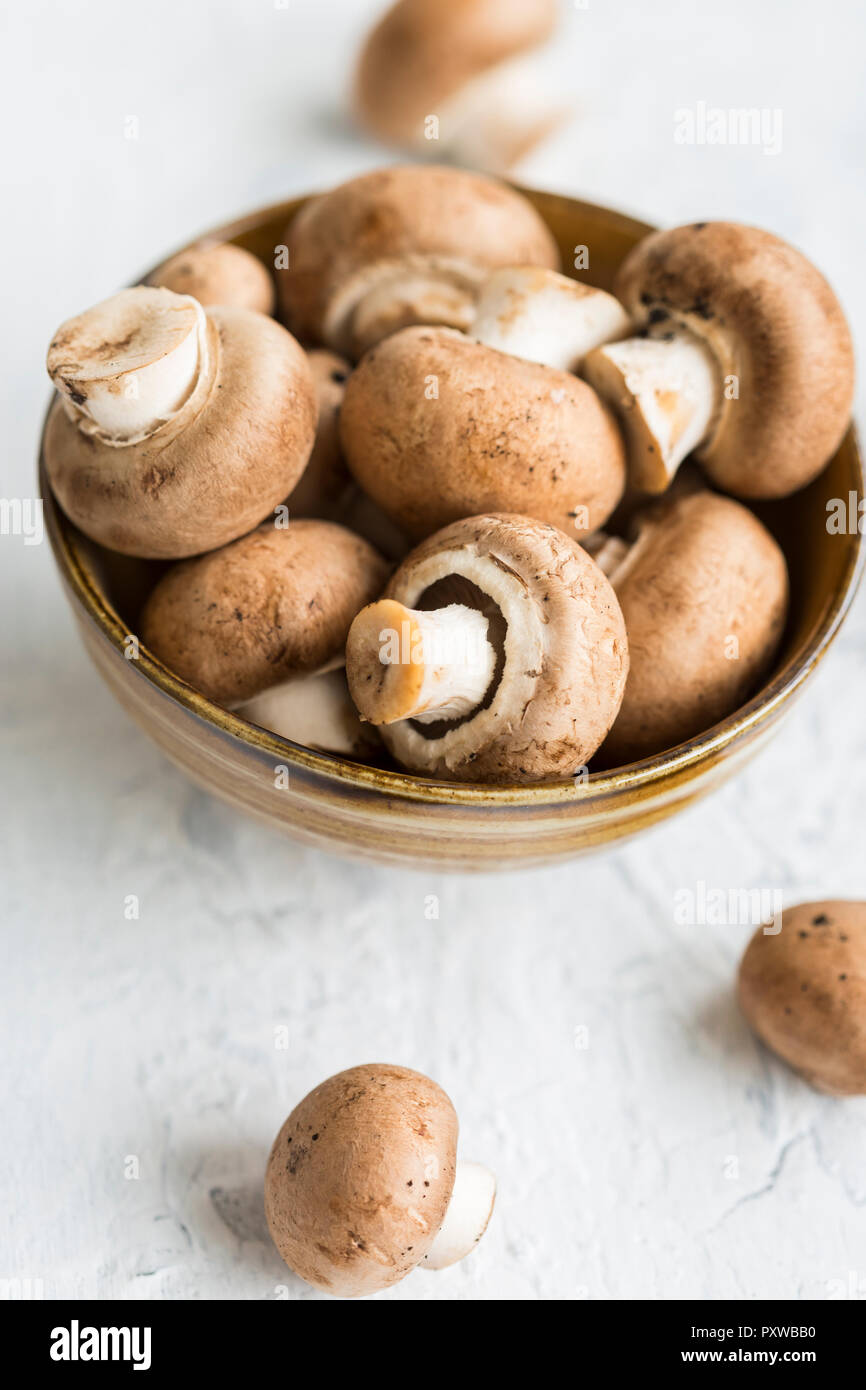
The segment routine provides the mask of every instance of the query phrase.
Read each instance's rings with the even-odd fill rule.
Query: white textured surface
[[[288,1275],[265,1235],[259,1191],[268,1144],[294,1101],[331,1071],[365,1060],[393,1060],[427,1070],[451,1092],[461,1117],[465,1153],[497,1168],[501,1195],[488,1237],[462,1267],[407,1279],[389,1298],[821,1297],[866,1286],[866,1102],[821,1099],[755,1046],[733,1004],[733,970],[749,928],[677,927],[674,894],[693,886],[782,889],[787,903],[811,896],[864,896],[866,609],[862,600],[824,670],[771,748],[732,786],[636,844],[565,869],[470,881],[351,865],[283,842],[196,792],[128,722],[86,663],[59,593],[48,550],[3,535],[2,785],[2,1169],[8,1180],[0,1223],[0,1274],[42,1280],[46,1296],[273,1298],[316,1296]],[[32,0],[7,12],[2,92],[4,140],[4,494],[31,495],[38,420],[47,393],[40,362],[51,328],[202,228],[235,213],[374,164],[382,154],[350,136],[335,106],[336,82],[374,4],[252,0],[56,5]],[[573,12],[553,62],[578,97],[579,121],[525,167],[526,178],[668,223],[718,214],[767,225],[801,244],[831,276],[857,325],[866,307],[863,52],[866,29],[856,0],[817,7],[803,0],[632,3],[593,0]],[[672,111],[697,103],[783,109],[783,152],[675,145]],[[140,898],[140,921],[124,919],[129,894]],[[123,139],[128,116],[139,117],[140,139]],[[138,1180],[123,1177],[128,1154],[140,1162]],[[439,920],[424,917],[430,894],[439,898]]]

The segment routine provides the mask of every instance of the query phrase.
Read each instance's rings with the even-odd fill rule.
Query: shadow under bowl
[[[857,525],[835,535],[828,530],[828,501],[840,498],[854,516],[865,489],[862,461],[853,427],[818,480],[795,496],[755,508],[785,550],[791,577],[791,611],[783,643],[771,675],[748,703],[705,733],[667,752],[627,767],[591,774],[586,780],[494,788],[434,781],[311,751],[264,731],[205,699],[141,649],[137,659],[127,659],[141,603],[163,567],[125,558],[94,545],[73,526],[54,501],[41,462],[40,481],[52,549],[86,649],[119,702],[161,749],[199,785],[241,810],[302,841],[361,859],[460,870],[491,870],[563,861],[630,836],[674,814],[725,781],[769,739],[828,649],[848,611],[862,571],[863,549]],[[558,239],[565,266],[572,265],[575,246],[591,248],[591,271],[575,277],[609,289],[623,256],[652,228],[613,211],[557,195],[524,190]],[[303,198],[266,209],[207,234],[243,246],[269,264]]]

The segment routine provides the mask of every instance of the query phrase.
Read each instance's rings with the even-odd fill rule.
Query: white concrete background
[[[87,664],[72,630],[47,549],[0,537],[4,604],[0,736],[2,751],[2,1168],[8,1181],[0,1215],[0,1275],[41,1280],[46,1297],[270,1299],[316,1297],[287,1274],[264,1233],[260,1191],[267,1146],[291,1105],[323,1076],[363,1060],[399,1061],[428,1071],[451,1092],[461,1117],[466,1155],[490,1162],[501,1176],[497,1215],[479,1252],[448,1274],[411,1276],[387,1298],[826,1297],[866,1290],[866,1102],[821,1099],[752,1042],[732,1000],[734,969],[749,928],[677,927],[674,895],[702,880],[714,887],[781,889],[789,903],[809,896],[864,896],[866,601],[861,601],[832,657],[772,747],[733,786],[637,843],[568,868],[470,880],[357,866],[285,843],[195,791],[125,719]],[[376,164],[384,153],[350,133],[339,108],[342,79],[375,3],[314,0],[149,0],[148,4],[3,2],[3,300],[4,494],[32,496],[45,344],[58,320],[101,297],[197,231],[234,214]],[[762,223],[801,244],[831,276],[858,327],[866,307],[863,53],[866,25],[857,0],[591,2],[570,12],[551,66],[578,98],[576,123],[523,168],[525,178],[665,222],[722,215]],[[782,108],[783,151],[676,146],[672,112],[697,103]],[[123,919],[127,894],[140,897],[140,921]],[[439,896],[439,921],[424,919],[427,895]],[[138,1156],[140,1178],[124,1178],[126,1155]],[[124,139],[126,117],[140,120],[140,139]],[[289,1048],[275,1048],[275,1029],[286,1026]]]

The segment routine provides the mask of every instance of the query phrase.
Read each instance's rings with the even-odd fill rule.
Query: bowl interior
[[[692,741],[632,767],[642,781],[734,740],[803,682],[835,634],[849,606],[862,570],[863,548],[855,511],[864,491],[863,468],[855,434],[852,428],[822,475],[806,489],[783,501],[759,504],[754,509],[784,549],[791,577],[791,604],[787,627],[773,671],[744,707]],[[127,558],[105,550],[86,539],[49,500],[49,531],[62,572],[92,618],[115,646],[125,633],[135,632],[143,600],[167,565]],[[560,196],[523,189],[552,229],[560,247],[564,266],[573,277],[609,289],[624,254],[652,228],[618,213]],[[350,781],[378,782],[383,791],[436,796],[436,786],[447,787],[449,795],[487,801],[549,799],[557,786],[572,788],[571,782],[540,787],[475,788],[430,782],[398,771],[388,762],[365,769],[350,761],[300,749],[285,740],[277,740],[289,761],[317,762],[328,774]],[[288,221],[305,200],[301,199],[274,206],[208,234],[237,243],[272,265],[275,248],[283,242]],[[235,736],[259,744],[262,732],[213,706],[175,680],[165,681],[158,662],[134,662],[138,675],[151,679]],[[588,783],[599,795],[615,788],[626,773],[621,769],[592,773]],[[856,523],[839,532],[828,528],[828,504],[839,499]],[[588,252],[588,269],[571,269],[581,247]],[[48,496],[43,473],[43,496]]]

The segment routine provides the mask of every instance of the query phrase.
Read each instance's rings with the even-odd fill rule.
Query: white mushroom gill
[[[193,298],[155,287],[126,289],[63,324],[54,336],[47,357],[48,371],[69,415],[84,433],[96,435],[106,444],[120,446],[135,443],[147,437],[181,410],[208,369],[207,319],[201,305]]]
[[[345,281],[330,304],[323,327],[323,337],[332,349],[357,358],[393,332],[415,324],[432,324],[466,330],[472,322],[482,271],[470,262],[432,255],[411,254],[399,260],[384,259],[365,266]]]
[[[460,1261],[476,1246],[485,1232],[491,1216],[496,1196],[496,1177],[490,1170],[477,1162],[457,1161],[455,1183],[445,1218],[421,1267],[430,1270],[440,1270]]]

